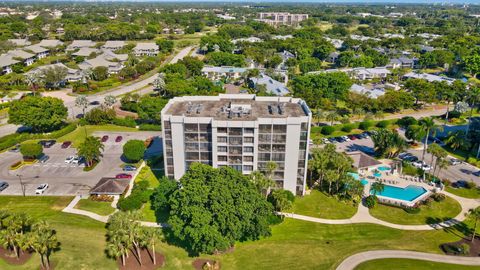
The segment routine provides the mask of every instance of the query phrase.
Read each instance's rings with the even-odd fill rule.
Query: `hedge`
[[[323,128],[322,126],[321,133],[324,135],[330,135],[335,131],[335,127],[331,126],[324,126]]]
[[[125,118],[116,118],[113,120],[113,124],[115,125],[129,127],[135,128],[136,127],[136,123],[134,119],[131,117],[127,117]]]
[[[139,129],[143,131],[161,131],[162,129],[161,130],[161,125],[149,124],[141,124],[140,126],[139,124]]]
[[[66,126],[60,130],[49,133],[40,134],[24,133],[15,133],[4,136],[0,138],[0,151],[7,149],[25,141],[29,140],[42,139],[56,139],[74,131],[77,128],[76,123],[71,123]]]
[[[117,206],[120,210],[124,211],[128,211],[140,209],[144,203],[148,201],[153,192],[153,191],[149,189],[149,181],[143,180],[134,185],[130,196],[126,197],[121,197],[118,202]]]

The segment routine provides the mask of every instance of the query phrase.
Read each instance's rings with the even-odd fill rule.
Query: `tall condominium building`
[[[308,14],[292,14],[284,12],[268,12],[266,13],[261,13],[260,12],[258,21],[261,21],[267,23],[267,24],[276,26],[279,25],[294,25],[292,26],[298,25],[301,21],[309,19],[308,18]]]
[[[225,95],[215,96],[190,96],[178,97],[171,99],[162,111],[164,159],[167,177],[177,179],[181,178],[193,162],[199,162],[216,167],[229,166],[245,174],[249,174],[253,171],[258,170],[266,173],[266,164],[271,161],[275,162],[277,167],[272,176],[278,186],[299,195],[303,195],[305,190],[306,172],[309,142],[309,135],[311,119],[311,112],[306,103],[301,99],[289,97],[261,97],[246,94],[230,95]]]

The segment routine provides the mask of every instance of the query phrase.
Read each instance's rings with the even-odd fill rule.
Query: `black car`
[[[458,188],[464,188],[468,186],[468,182],[464,180],[459,180],[455,182],[452,185],[453,187]]]
[[[335,140],[338,142],[342,143],[346,141],[344,138],[340,137],[335,137]]]
[[[101,103],[98,101],[93,101],[88,104],[90,105],[98,105]]]
[[[474,175],[480,177],[480,171],[476,171],[478,172],[471,173]]]
[[[39,142],[44,148],[49,148],[55,144],[57,142],[54,140],[43,140]]]
[[[9,184],[7,182],[1,181],[0,182],[0,191],[2,191],[6,189],[7,187],[8,189]]]

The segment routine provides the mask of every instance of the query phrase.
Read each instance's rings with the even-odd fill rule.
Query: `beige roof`
[[[2,54],[1,56],[0,54],[0,67],[7,67],[14,64],[19,63],[19,61],[13,59],[11,55],[6,54]]]
[[[117,54],[113,52],[112,51],[107,49],[103,49],[103,54],[102,54],[105,59],[108,60],[118,59],[120,61],[126,61],[128,58],[128,54]]]
[[[13,43],[17,46],[26,46],[31,45],[31,41],[30,43],[27,39],[8,39],[8,41]]]
[[[48,48],[51,48],[63,45],[63,42],[59,40],[53,39],[48,40],[44,39],[39,43],[37,45]]]
[[[159,48],[159,46],[157,44],[153,43],[137,43],[136,48],[135,46],[134,50],[158,50]]]
[[[90,190],[90,194],[96,194],[119,195],[123,193],[128,186],[130,180],[128,179],[105,178],[104,178],[101,178],[99,182]]]
[[[19,49],[15,50],[8,51],[8,54],[12,56],[14,58],[18,58],[23,60],[35,57],[35,55],[24,51],[22,50],[17,50]]]
[[[346,154],[353,159],[353,166],[358,169],[361,169],[376,166],[383,164],[372,157],[362,152],[352,152]]]
[[[94,48],[84,47],[83,47],[79,49],[80,50],[71,54],[74,56],[82,56],[87,57],[91,55],[93,52],[97,53],[100,51]]]
[[[38,45],[33,45],[25,47],[25,49],[33,52],[37,54],[38,53],[40,53],[49,51],[49,49],[42,47]]]
[[[105,42],[105,44],[101,47],[105,48],[110,49],[120,48],[125,46],[125,41],[109,41],[111,40]]]

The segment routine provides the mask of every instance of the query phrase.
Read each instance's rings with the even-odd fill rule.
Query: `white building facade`
[[[198,162],[210,165],[216,168],[224,166],[229,166],[245,174],[249,174],[256,170],[266,172],[267,163],[274,162],[277,166],[273,173],[273,178],[278,188],[282,188],[298,195],[304,195],[305,191],[311,116],[311,112],[306,103],[301,99],[289,97],[258,97],[254,95],[238,94],[231,95],[226,94],[217,96],[190,96],[178,97],[171,99],[161,112],[165,171],[166,175],[171,178],[180,179],[192,163]]]

